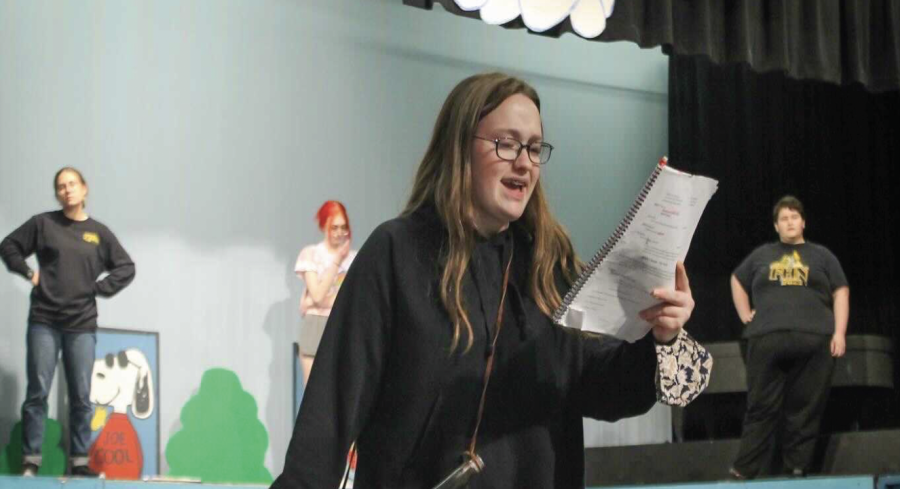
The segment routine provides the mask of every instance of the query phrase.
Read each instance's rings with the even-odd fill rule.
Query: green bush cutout
[[[181,412],[182,429],[171,437],[167,445],[165,455],[170,468],[169,476],[198,478],[203,482],[252,483],[271,483],[273,479],[269,471],[263,465],[268,443],[267,431],[257,416],[257,405],[253,397],[243,389],[239,379],[233,371],[218,368],[206,371],[201,380],[200,390],[186,403]]]
[[[42,463],[37,475],[46,476],[61,476],[65,474],[66,468],[66,459],[64,451],[60,444],[62,432],[61,426],[56,420],[45,418],[44,439],[42,443]],[[10,442],[0,453],[0,474],[7,474],[16,475],[22,472],[22,422],[18,421],[13,427],[10,437]]]

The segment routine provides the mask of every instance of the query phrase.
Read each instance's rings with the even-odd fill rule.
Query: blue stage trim
[[[832,477],[812,477],[804,479],[776,479],[741,482],[733,481],[723,481],[706,483],[686,484],[596,487],[587,489],[686,489],[736,489],[740,488],[755,489],[900,489],[900,475],[880,476],[876,482],[876,478],[872,476]],[[257,489],[269,487],[265,485],[248,484],[240,485],[129,481],[112,481],[96,479],[71,479],[44,477],[26,478],[15,476],[0,476],[0,489],[152,489],[157,486],[166,489],[195,489],[220,487],[224,489]]]
[[[900,489],[900,475],[884,475],[878,477],[876,489]]]
[[[127,481],[118,481],[95,479],[71,479],[48,477],[42,477],[26,478],[18,476],[0,476],[0,489],[152,489],[156,488],[165,489],[203,489],[220,487],[224,489],[256,489],[267,488],[269,485],[247,484],[239,485],[227,484],[209,484],[187,483],[159,482]]]
[[[591,487],[587,489],[718,489],[736,489],[740,488],[751,489],[876,489],[874,476],[850,476],[848,477],[812,477],[801,479],[774,479],[747,481],[725,481],[698,483],[683,483],[664,485],[617,486]],[[890,485],[886,489],[893,489]]]

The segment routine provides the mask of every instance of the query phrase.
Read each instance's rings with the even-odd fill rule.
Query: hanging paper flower
[[[527,27],[534,32],[544,32],[554,27],[569,17],[574,31],[579,35],[586,38],[593,38],[598,36],[605,30],[607,18],[612,14],[615,0],[454,0],[461,9],[467,11],[479,10],[482,20],[489,24],[497,25],[504,24],[520,16]]]

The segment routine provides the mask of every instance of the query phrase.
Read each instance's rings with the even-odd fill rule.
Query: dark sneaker
[[[39,470],[39,466],[35,464],[31,463],[23,463],[22,467],[22,471],[21,475],[24,477],[35,477]]]
[[[790,472],[790,477],[795,478],[805,478],[807,475],[806,470],[801,468],[795,468]]]
[[[746,480],[746,477],[738,471],[733,467],[732,466],[729,470],[729,478],[732,480]]]
[[[71,470],[71,474],[73,477],[96,478],[100,475],[92,471],[87,465],[80,465],[78,466],[73,466]]]

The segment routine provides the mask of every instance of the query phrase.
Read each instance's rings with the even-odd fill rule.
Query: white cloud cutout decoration
[[[613,12],[615,0],[454,0],[458,7],[465,11],[479,10],[482,20],[489,24],[497,25],[504,24],[520,16],[527,27],[534,32],[544,32],[554,27],[569,17],[574,31],[579,35],[586,38],[598,37],[606,29],[606,20]]]

